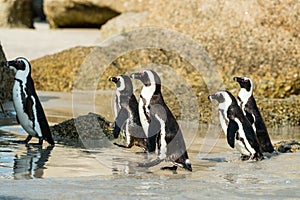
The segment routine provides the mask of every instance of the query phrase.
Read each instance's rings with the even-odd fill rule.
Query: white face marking
[[[118,79],[120,83],[120,86],[118,87],[117,88],[118,91],[121,91],[125,89],[125,83],[124,79],[120,76],[117,76]]]
[[[252,147],[248,141],[246,137],[246,135],[243,129],[242,123],[236,118],[234,119],[236,123],[237,123],[239,128],[238,132],[240,137],[244,139],[244,142],[246,146],[246,149],[243,143],[241,141],[235,140],[236,149],[241,153],[245,155],[246,155],[250,156],[255,154],[256,152]]]
[[[28,74],[29,76],[30,70],[30,66],[27,60],[26,60],[22,58],[18,58],[17,60],[22,61],[25,63],[25,70],[17,70],[17,72],[14,68],[15,73],[16,71],[15,78],[23,81],[24,82],[26,81]],[[11,66],[10,68],[12,68]]]
[[[156,114],[155,113],[155,117],[159,122],[161,127],[160,132],[161,130],[161,136],[160,140],[161,144],[160,143],[159,159],[163,160],[164,159],[166,158],[167,154],[167,143],[165,138],[166,136],[165,125],[165,121]]]

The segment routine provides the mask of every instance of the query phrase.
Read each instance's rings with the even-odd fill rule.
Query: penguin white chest
[[[144,86],[141,92],[139,103],[139,110],[140,120],[145,133],[148,138],[149,119],[150,117],[150,102],[155,90],[155,86],[147,86],[149,87]]]
[[[15,82],[13,89],[13,104],[19,121],[21,125],[27,133],[33,136],[42,136],[40,132],[39,134],[35,129],[35,127],[37,128],[39,127],[35,121],[36,120],[36,114],[34,118],[34,120],[31,120],[28,115],[25,111],[25,106],[26,106],[23,101],[22,98],[28,98],[28,97],[25,91],[25,85],[19,82]],[[33,107],[35,106],[35,102],[33,98]],[[32,109],[32,110],[36,112],[36,109]]]

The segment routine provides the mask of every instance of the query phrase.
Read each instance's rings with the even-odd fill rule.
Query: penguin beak
[[[142,77],[142,73],[132,73],[130,76],[130,78],[135,79],[141,79]]]
[[[8,67],[13,66],[14,62],[13,64],[14,61],[7,61],[2,64],[6,67]]]
[[[243,78],[239,77],[234,77],[233,80],[239,83],[243,82],[245,80]]]
[[[110,77],[108,80],[112,82],[117,83],[118,82],[118,78],[114,77]]]
[[[216,99],[216,95],[214,94],[210,95],[209,94],[208,99],[211,100]]]

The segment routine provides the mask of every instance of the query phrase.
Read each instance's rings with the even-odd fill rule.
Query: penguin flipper
[[[148,141],[147,148],[149,152],[154,152],[156,148],[156,142],[159,143],[160,143],[159,137],[157,140],[157,135],[160,131],[161,130],[161,126],[159,122],[156,118],[152,117],[151,118],[150,123],[148,129]],[[159,147],[161,146],[159,145],[158,145]]]
[[[16,116],[16,120],[19,125],[20,123],[20,122],[17,115]]]
[[[245,110],[246,116],[246,117],[252,126],[253,123],[254,125],[255,120],[254,115],[253,117],[253,113],[252,115],[251,113],[246,110],[248,109]]]
[[[26,98],[25,103],[24,112],[25,110],[25,112],[28,116],[30,120],[33,120],[34,119],[33,106],[34,102],[33,104],[32,96],[30,95]]]
[[[234,148],[235,144],[234,146],[235,142],[235,137],[237,132],[239,128],[237,123],[234,121],[230,120],[229,125],[228,123],[227,134],[227,141],[230,146],[230,147]]]
[[[115,121],[114,126],[113,134],[115,138],[118,138],[119,134],[120,134],[121,128],[126,120],[128,119],[128,113],[126,109],[125,108],[121,108],[120,112],[119,110],[118,116],[117,116]]]

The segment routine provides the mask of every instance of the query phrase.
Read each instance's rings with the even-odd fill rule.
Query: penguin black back
[[[138,103],[134,94],[133,93],[133,87],[130,78],[126,75],[118,75],[120,76],[108,78],[109,80],[115,83],[117,87],[115,101],[114,105],[115,109],[115,116],[116,118],[114,124],[114,128],[113,132],[116,139],[122,131],[124,135],[127,143],[127,146],[114,143],[118,146],[123,147],[130,148],[134,145],[139,146],[145,150],[147,150],[146,140],[146,135],[145,135],[140,121],[138,109]]]
[[[241,89],[238,95],[239,103],[239,105],[243,111],[245,115],[252,125],[256,134],[257,137],[260,145],[263,152],[267,152],[271,153],[275,150],[272,144],[265,124],[262,116],[257,105],[254,97],[253,96],[253,92],[254,88],[253,83],[251,79],[246,77],[234,77],[234,81],[238,82],[241,88]]]
[[[44,138],[49,144],[54,145],[54,141],[52,137],[48,123],[43,109],[39,99],[35,90],[34,83],[31,77],[31,67],[29,61],[23,57],[19,57],[14,60],[5,62],[5,66],[9,67],[15,71],[15,81],[13,89],[13,101],[14,105],[17,115],[17,121],[19,121],[22,126],[29,134],[25,141],[26,144],[31,140],[32,136],[39,138],[39,145],[41,145]]]
[[[141,80],[144,85],[141,93],[141,97],[143,101],[143,111],[150,117],[148,132],[150,139],[149,141],[151,145],[155,147],[155,143],[157,143],[158,151],[158,159],[151,163],[156,164],[163,160],[170,161],[190,171],[192,171],[191,163],[190,163],[187,152],[182,132],[174,116],[166,104],[163,98],[161,91],[161,81],[157,73],[152,70],[145,70],[139,73],[135,73],[131,75],[132,78]]]
[[[260,149],[255,133],[250,123],[243,113],[241,109],[238,105],[236,100],[230,92],[226,91],[220,91],[216,93],[209,96],[210,100],[214,99],[218,101],[219,105],[220,120],[222,128],[224,132],[227,137],[227,142],[232,148],[236,147],[239,152],[241,152],[242,156],[248,156],[252,159],[261,159],[262,155]]]

